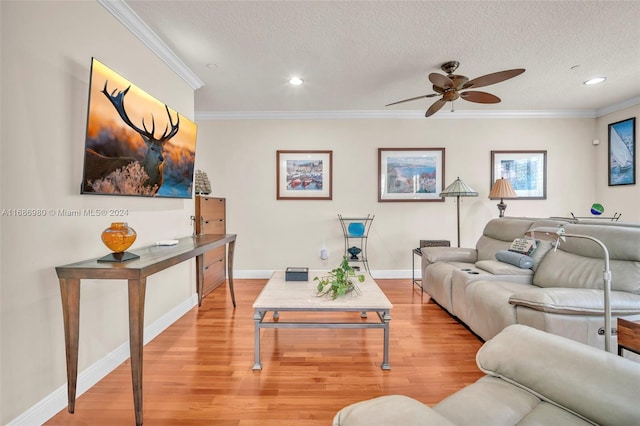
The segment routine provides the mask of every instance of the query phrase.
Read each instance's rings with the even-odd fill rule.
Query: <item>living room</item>
[[[259,118],[208,115],[196,109],[197,92],[99,2],[37,2],[5,1],[0,3],[2,26],[2,209],[127,209],[126,221],[139,233],[134,248],[192,234],[193,200],[80,195],[90,61],[94,56],[198,124],[196,167],[208,173],[214,195],[227,199],[227,231],[239,235],[234,266],[236,278],[268,278],[272,271],[302,265],[314,269],[329,269],[340,261],[344,246],[337,214],[376,214],[367,249],[374,278],[411,278],[411,251],[421,239],[456,240],[456,201],[413,203],[378,202],[378,148],[445,148],[445,186],[458,176],[480,195],[463,199],[460,206],[461,246],[473,246],[487,221],[497,216],[496,200],[489,199],[492,150],[534,150],[547,152],[547,195],[545,200],[507,200],[507,215],[537,217],[588,215],[590,206],[597,202],[605,206],[605,214],[622,213],[621,222],[640,223],[640,195],[635,185],[608,186],[608,124],[640,115],[638,73],[629,83],[629,97],[615,105],[605,105],[598,111],[542,111],[526,114],[465,114],[460,101],[456,118],[389,116],[381,118],[355,114],[315,116],[294,114]],[[99,233],[114,220],[110,217],[24,217],[3,215],[1,224],[2,288],[2,399],[0,424],[7,424],[28,411],[38,420],[51,407],[66,405],[66,367],[60,291],[54,267],[106,254]],[[82,286],[79,371],[85,388],[121,363],[128,339],[126,287],[95,279]],[[331,201],[276,200],[276,150],[333,150],[333,192]],[[151,278],[147,292],[145,337],[152,338],[195,306],[195,263],[186,261]],[[637,63],[638,29],[634,24],[635,45],[626,46],[630,62]],[[398,93],[398,98],[420,95],[425,86],[419,86],[416,93]],[[505,64],[489,64],[491,71],[511,66],[511,59]],[[474,64],[464,62],[461,69],[471,75]],[[319,258],[322,248],[328,249],[328,260]],[[633,2],[620,2],[636,12]],[[11,186],[17,175],[23,180]]]

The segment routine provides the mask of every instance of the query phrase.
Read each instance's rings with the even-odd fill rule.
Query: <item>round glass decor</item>
[[[604,212],[604,208],[601,204],[595,203],[591,206],[591,214],[596,215],[600,215]]]
[[[353,222],[348,225],[348,231],[350,236],[354,236],[358,237],[364,235],[365,227],[363,223],[357,222]]]

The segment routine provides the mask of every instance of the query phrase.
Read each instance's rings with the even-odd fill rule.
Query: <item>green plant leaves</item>
[[[357,279],[361,283],[365,281],[365,276],[361,274],[357,276],[354,269],[349,265],[347,257],[345,255],[340,265],[336,268],[329,271],[327,275],[320,277],[315,277],[313,281],[318,281],[317,288],[318,296],[330,295],[334,300],[339,296],[345,295],[349,292],[354,291],[359,292],[352,279],[353,278]]]

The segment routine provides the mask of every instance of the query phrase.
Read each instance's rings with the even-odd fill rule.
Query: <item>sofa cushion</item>
[[[528,391],[546,401],[591,421],[603,425],[640,425],[640,411],[637,403],[638,383],[640,383],[640,364],[592,347],[522,325],[514,325],[507,328],[494,338],[483,345],[476,355],[478,366],[485,373],[502,379]]]
[[[593,424],[559,407],[543,401],[533,394],[495,377],[485,376],[471,385],[466,387],[445,399],[433,407],[437,412],[458,425],[490,426],[499,425],[549,425],[582,426]]]
[[[534,264],[531,270],[536,271],[541,262],[547,253],[554,247],[554,243],[550,241],[546,241],[542,240],[543,241],[536,241],[536,246],[533,251],[528,255],[533,258]]]
[[[533,266],[534,262],[533,258],[526,255],[514,252],[507,250],[499,250],[495,255],[496,259],[502,262],[507,263],[522,269],[529,269]]]
[[[482,270],[490,273],[494,275],[519,275],[532,276],[534,272],[530,269],[523,269],[513,265],[496,260],[485,260],[476,262],[475,267]]]
[[[495,253],[499,250],[507,250],[515,238],[522,238],[525,233],[534,222],[534,220],[526,218],[501,218],[491,220],[486,224],[482,235],[476,243],[476,248],[478,255],[476,260],[491,260],[495,259]]]

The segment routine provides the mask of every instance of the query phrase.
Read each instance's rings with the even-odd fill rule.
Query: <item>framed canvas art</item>
[[[445,201],[440,195],[443,189],[445,148],[378,148],[378,202],[422,202]]]
[[[311,151],[277,150],[276,158],[277,200],[332,200],[332,151]]]
[[[635,184],[635,118],[631,118],[614,123],[608,124],[608,186],[628,185]]]
[[[546,161],[547,151],[491,151],[491,179],[489,189],[491,189],[497,179],[504,178],[509,180],[519,199],[546,199]]]

